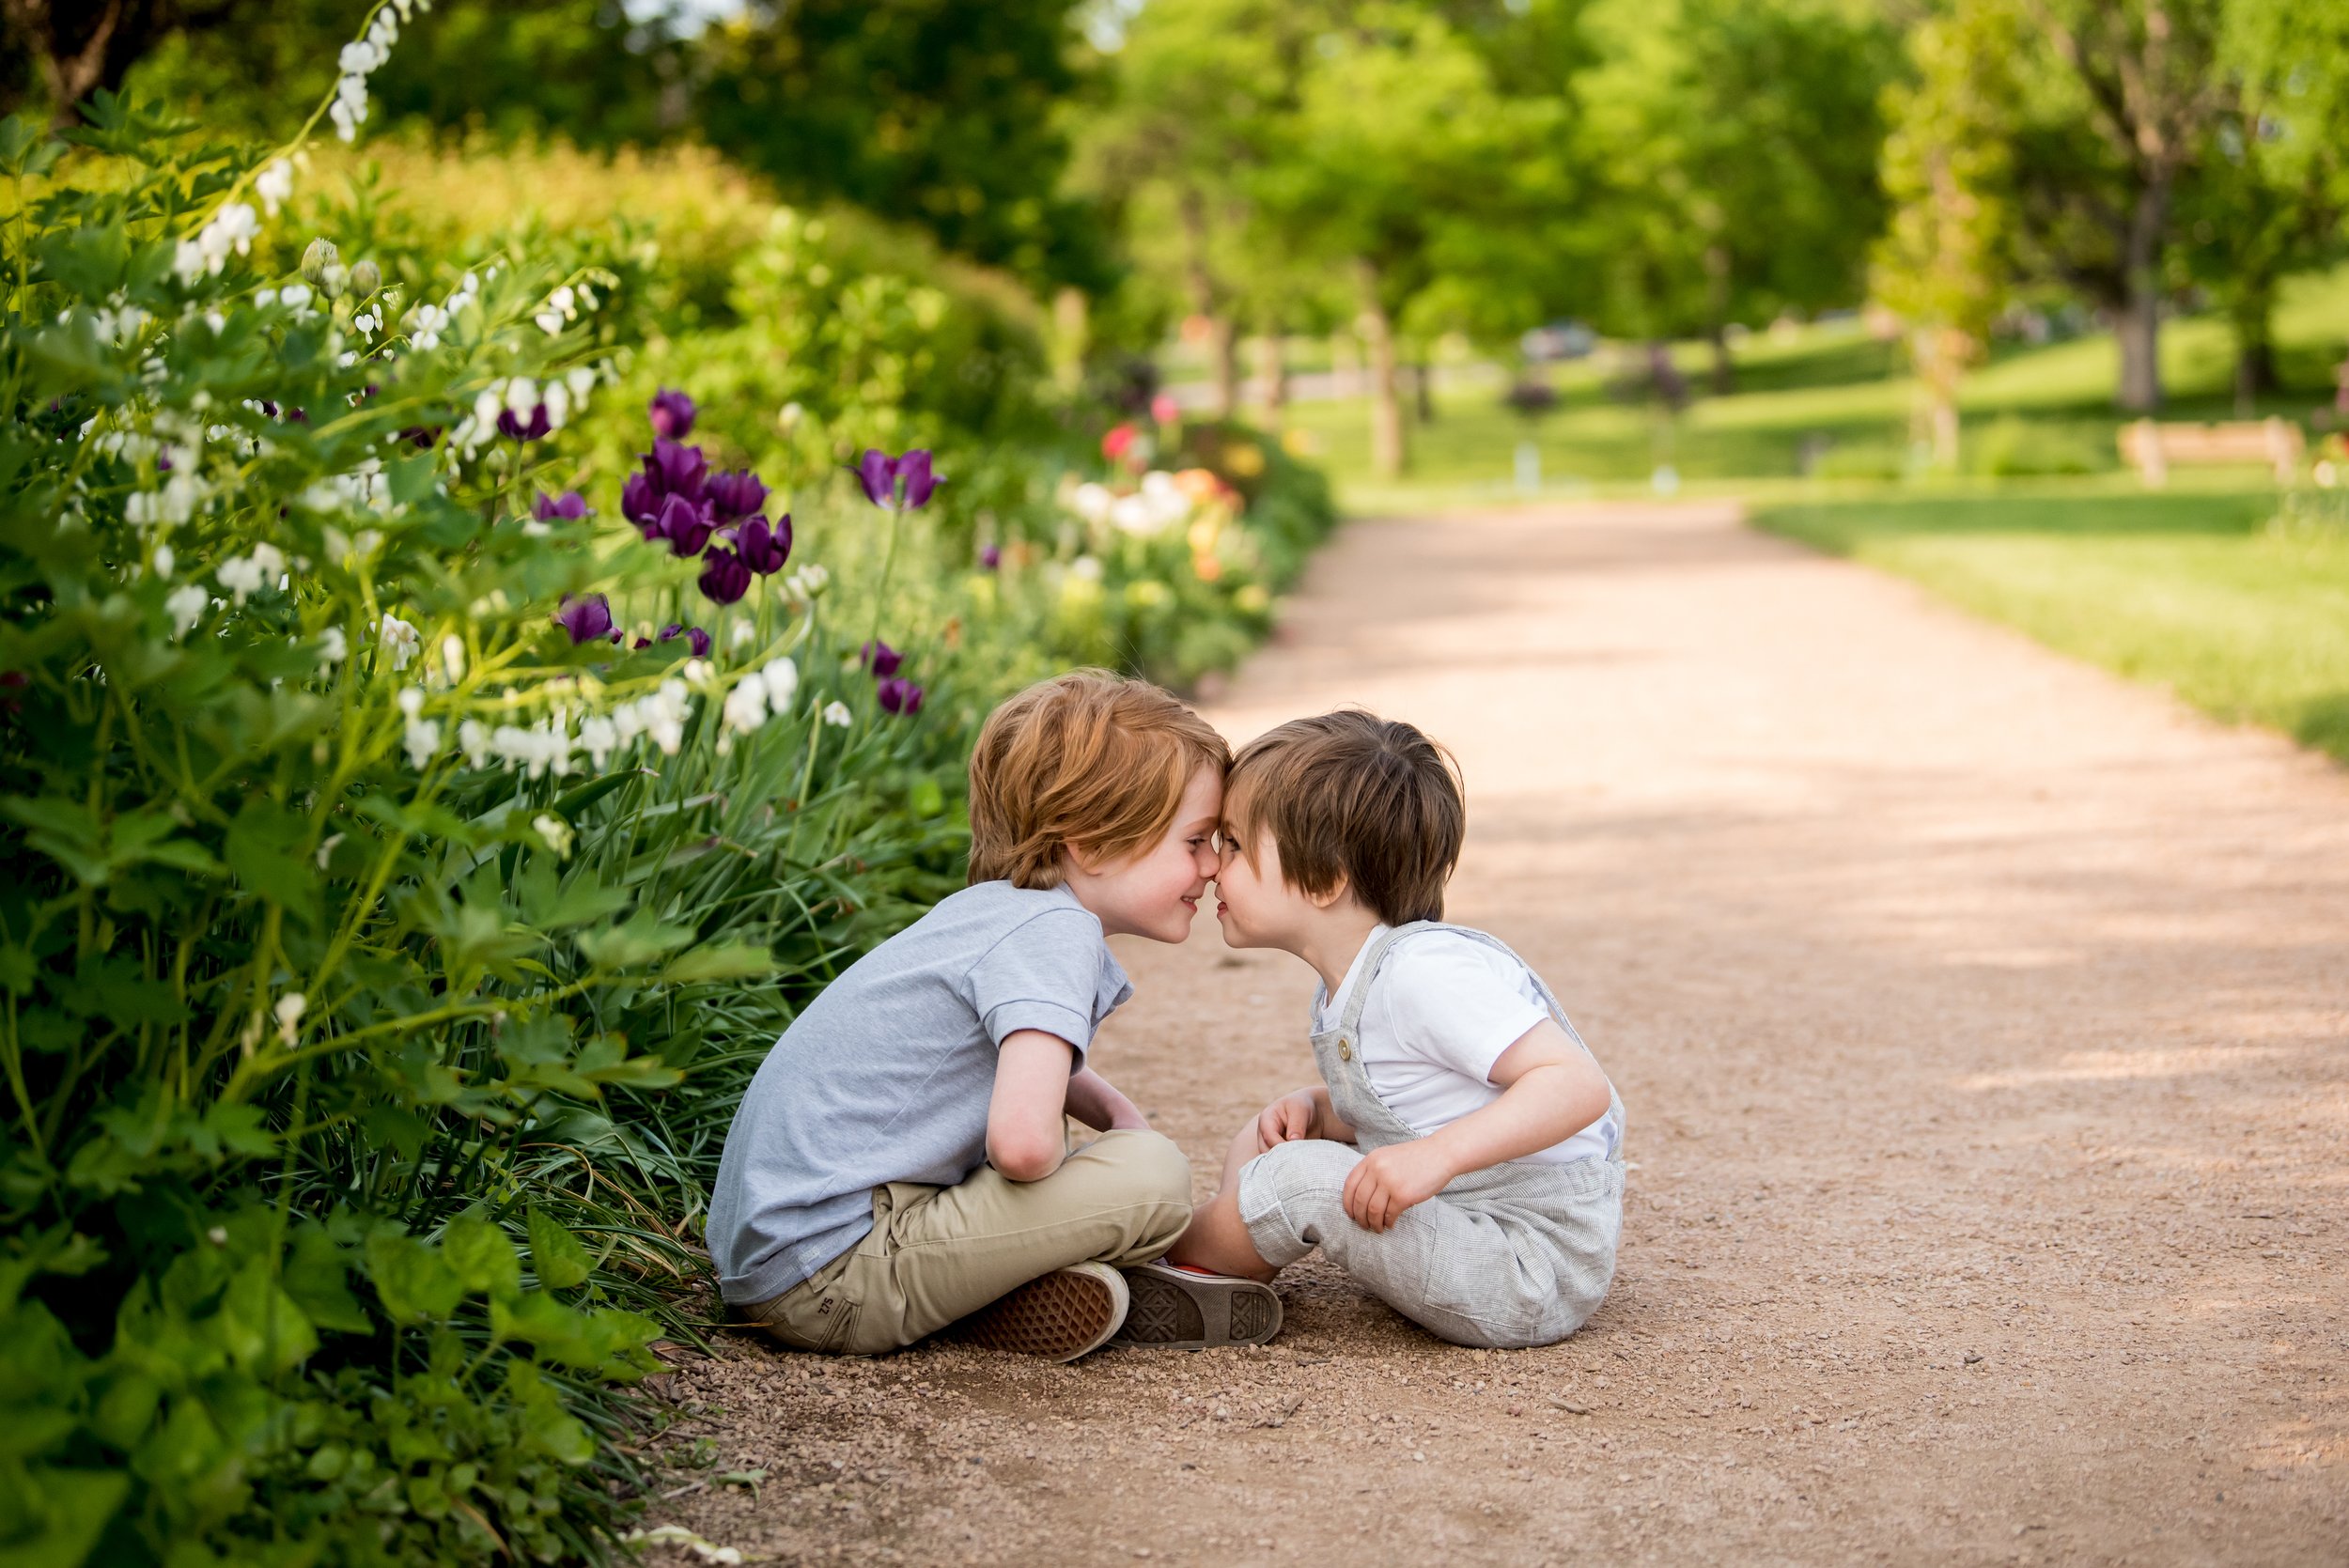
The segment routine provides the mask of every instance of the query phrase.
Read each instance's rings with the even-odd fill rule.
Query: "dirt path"
[[[1100,1355],[1070,1370],[1009,1364],[950,1347],[836,1364],[750,1348],[680,1376],[725,1462],[771,1471],[763,1496],[719,1488],[664,1504],[712,1540],[786,1561],[1260,1563],[2349,1563],[2349,776],[2265,735],[2230,730],[1927,601],[1901,584],[1742,532],[1726,507],[1599,507],[1349,529],[1318,562],[1278,645],[1255,660],[1214,715],[1234,737],[1347,700],[1417,722],[1456,748],[1470,788],[1470,844],[1450,912],[1502,935],[1550,978],[1624,1093],[1634,1168],[1615,1291],[1582,1335],[1545,1351],[1483,1354],[1434,1343],[1312,1260],[1286,1279],[1289,1329],[1264,1351]],[[1126,949],[1139,989],[1096,1057],[1190,1153],[1203,1180],[1241,1117],[1313,1073],[1300,1025],[1312,982],[1286,955],[1228,953],[1208,920],[1186,947]]]

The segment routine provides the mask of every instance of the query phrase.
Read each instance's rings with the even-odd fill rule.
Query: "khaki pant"
[[[1188,1159],[1171,1141],[1153,1131],[1106,1132],[1039,1181],[1016,1183],[987,1165],[953,1188],[896,1182],[873,1190],[874,1230],[855,1246],[798,1286],[767,1301],[737,1310],[739,1316],[797,1349],[866,1356],[908,1345],[1056,1268],[1089,1260],[1127,1267],[1158,1258],[1173,1245],[1192,1216]]]

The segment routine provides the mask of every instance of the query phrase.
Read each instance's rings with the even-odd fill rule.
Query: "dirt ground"
[[[825,1362],[742,1343],[675,1379],[718,1471],[764,1468],[760,1490],[712,1480],[655,1511],[754,1560],[969,1564],[1173,1562],[2349,1564],[2349,775],[2265,734],[2232,730],[1935,604],[1903,584],[1744,532],[1729,506],[1595,506],[1349,528],[1319,559],[1282,632],[1211,710],[1236,740],[1283,718],[1352,701],[1420,723],[1457,751],[1470,786],[1470,841],[1449,913],[1501,934],[1550,979],[1623,1093],[1632,1166],[1620,1268],[1610,1300],[1576,1339],[1537,1352],[1475,1352],[1436,1343],[1313,1259],[1283,1278],[1288,1327],[1270,1347],[1199,1354],[1109,1352],[1057,1369],[935,1344],[880,1359]],[[1105,1032],[1095,1061],[1190,1153],[1203,1190],[1229,1132],[1273,1094],[1311,1080],[1305,967],[1283,955],[1230,953],[1207,918],[1185,946],[1123,945],[1139,994]]]

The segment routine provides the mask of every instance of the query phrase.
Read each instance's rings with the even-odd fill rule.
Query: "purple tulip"
[[[546,406],[542,403],[535,406],[527,423],[510,410],[501,411],[496,422],[498,431],[508,438],[520,442],[542,439],[551,432],[551,425]]]
[[[624,482],[621,493],[621,512],[651,538],[647,527],[658,516],[663,494],[647,474],[640,473],[633,474]]]
[[[679,495],[697,503],[704,499],[708,464],[701,449],[664,438],[657,438],[651,452],[643,455],[644,472],[660,496]]]
[[[770,575],[782,569],[789,555],[793,536],[791,518],[786,512],[778,522],[770,525],[763,516],[750,518],[735,530],[733,545],[750,569],[760,575]]]
[[[650,451],[642,455],[645,471],[662,494],[683,494],[695,501],[705,499],[708,474],[707,459],[701,447],[683,443],[665,438],[657,438]]]
[[[660,640],[665,643],[681,635],[687,639],[695,658],[708,658],[712,645],[710,635],[703,629],[673,623],[661,629]]]
[[[614,626],[608,601],[603,594],[590,594],[580,598],[567,596],[553,618],[569,635],[574,645],[599,640],[620,641],[621,635]]]
[[[708,479],[705,495],[713,504],[720,518],[729,521],[750,517],[760,511],[769,493],[768,488],[749,470],[721,472]]]
[[[583,520],[590,514],[583,494],[574,490],[553,497],[538,492],[533,509],[534,518],[539,521]]]
[[[649,421],[658,437],[679,440],[691,433],[698,410],[692,399],[681,391],[663,388],[657,393],[648,409]]]
[[[905,454],[898,461],[898,476],[902,485],[902,505],[905,509],[918,509],[926,505],[939,482],[932,469],[932,459],[930,451],[918,449]],[[919,701],[918,689],[915,703]]]
[[[885,711],[909,717],[919,714],[925,693],[922,687],[907,679],[893,677],[879,681],[877,688],[878,702]]]
[[[681,558],[689,558],[700,553],[708,542],[714,524],[706,505],[673,493],[662,502],[659,515],[646,537],[666,539],[673,555]]]
[[[731,604],[740,599],[750,587],[751,573],[739,555],[727,549],[719,547],[708,550],[698,581],[700,591],[712,602],[721,606]]]
[[[873,671],[877,677],[887,677],[894,675],[902,663],[903,655],[884,643],[874,641],[863,644],[860,651],[860,663]]]
[[[991,571],[998,569],[1001,566],[1002,552],[999,546],[991,543],[982,547],[979,551],[979,563],[983,568]]]
[[[916,448],[894,459],[877,449],[867,449],[854,469],[869,501],[879,506],[901,510],[916,509],[926,504],[940,480],[933,474],[929,451]]]

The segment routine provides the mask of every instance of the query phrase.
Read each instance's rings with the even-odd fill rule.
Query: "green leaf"
[[[303,849],[308,835],[308,825],[299,816],[262,795],[249,796],[227,831],[223,855],[229,868],[250,892],[315,924],[318,906],[318,878]]]
[[[677,957],[663,971],[660,979],[672,983],[747,979],[772,974],[778,968],[770,950],[762,943],[737,941],[706,944]]]
[[[123,1471],[34,1467],[23,1474],[18,1506],[8,1510],[18,1521],[0,1546],[0,1568],[80,1568],[127,1497],[132,1477]]]
[[[255,1258],[244,1265],[231,1281],[213,1321],[214,1331],[232,1362],[242,1369],[274,1375],[300,1364],[316,1349],[318,1342],[314,1327],[274,1277],[267,1258]]]
[[[691,927],[661,923],[649,909],[641,909],[630,920],[618,926],[581,936],[577,939],[581,951],[599,968],[621,969],[642,964],[692,941],[695,934]]]
[[[535,1203],[528,1211],[528,1225],[532,1262],[541,1286],[550,1289],[568,1289],[584,1281],[591,1271],[591,1261],[585,1250],[570,1231]]]
[[[294,1230],[291,1245],[282,1265],[281,1283],[287,1293],[317,1327],[364,1334],[374,1326],[348,1286],[344,1252],[322,1225],[305,1221]]]
[[[515,883],[522,918],[540,931],[553,931],[606,919],[627,907],[632,896],[626,889],[601,887],[591,870],[583,868],[573,874],[568,884],[562,883],[552,856],[533,854]]]
[[[45,278],[59,283],[76,297],[89,302],[101,299],[120,288],[130,266],[131,251],[129,237],[119,223],[89,225],[60,234],[50,234],[32,246]]]
[[[396,459],[385,466],[385,478],[392,501],[398,505],[413,505],[432,495],[439,458],[434,453],[425,452],[412,457]]]
[[[387,1313],[397,1322],[412,1325],[447,1318],[463,1296],[464,1284],[437,1252],[412,1238],[386,1229],[369,1235],[364,1247],[365,1265]]]
[[[448,1221],[440,1241],[442,1254],[467,1290],[497,1298],[508,1298],[520,1293],[520,1265],[513,1245],[502,1229],[476,1210],[468,1210]]]

